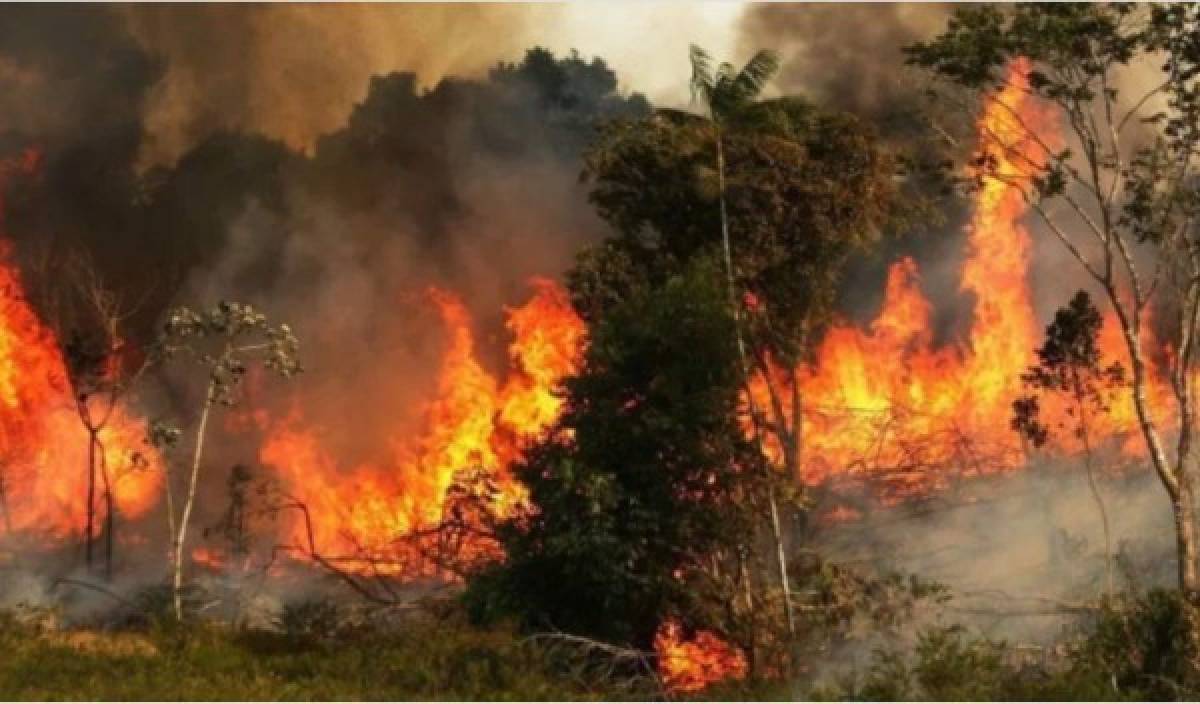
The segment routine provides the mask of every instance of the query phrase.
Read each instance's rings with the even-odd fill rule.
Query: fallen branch
[[[593,658],[599,656],[607,661],[608,665],[601,674],[602,678],[611,679],[622,665],[631,664],[646,674],[637,674],[627,679],[623,686],[627,689],[633,689],[642,678],[648,678],[662,699],[670,701],[670,695],[653,662],[659,657],[656,653],[612,644],[585,637],[556,631],[533,633],[521,641],[522,644],[533,644],[548,643],[552,646],[562,645],[576,649],[577,654],[586,658]]]
[[[91,590],[106,596],[112,599],[122,605],[143,613],[146,611],[127,599],[116,594],[110,590],[95,584],[71,578],[61,577],[54,580],[50,587],[50,591],[54,591],[58,586],[63,585],[76,586]]]

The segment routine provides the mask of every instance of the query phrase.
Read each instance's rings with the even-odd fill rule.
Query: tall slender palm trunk
[[[722,134],[718,123],[713,119],[717,156],[718,188],[723,254],[729,298],[734,320],[736,342],[744,379],[752,422],[757,425],[758,419],[751,387],[752,371],[742,330],[741,308],[738,301],[732,258],[725,192],[725,165]],[[772,536],[775,546],[785,613],[789,635],[795,636],[795,620],[791,597],[786,552],[783,541],[777,498],[773,484],[768,481],[768,499],[770,512]]]

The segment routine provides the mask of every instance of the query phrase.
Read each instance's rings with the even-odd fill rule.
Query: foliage
[[[1153,590],[1130,600],[1127,604],[1106,608],[1097,620],[1091,632],[1073,652],[1073,670],[1077,673],[1092,673],[1105,677],[1123,698],[1149,700],[1194,699],[1200,691],[1200,684],[1192,664],[1196,656],[1194,641],[1188,635],[1187,606],[1177,591]]]
[[[727,62],[723,62],[713,69],[711,56],[699,46],[691,45],[689,58],[693,71],[690,83],[693,99],[699,98],[708,110],[710,118],[719,123],[737,118],[748,110],[759,97],[769,80],[777,73],[780,66],[778,53],[768,50],[760,50],[739,70]]]
[[[286,603],[278,619],[279,627],[285,635],[300,639],[305,638],[320,640],[331,638],[337,633],[342,617],[335,603],[326,600],[315,599]]]
[[[1091,425],[1094,417],[1109,410],[1112,397],[1125,386],[1124,367],[1116,362],[1106,366],[1101,359],[1098,340],[1102,319],[1087,293],[1080,290],[1067,306],[1059,310],[1047,328],[1044,344],[1036,351],[1038,363],[1028,368],[1021,378],[1030,393],[1014,400],[1011,426],[1036,447],[1044,446],[1053,431],[1041,418],[1041,394],[1059,395],[1067,400],[1066,419],[1060,425],[1070,424],[1068,430],[1081,445],[1089,486],[1098,509],[1103,533],[1107,594],[1111,599],[1114,588],[1114,570],[1111,533],[1107,510],[1097,482],[1094,447],[1096,442]]]
[[[1047,328],[1045,341],[1037,351],[1038,364],[1031,366],[1021,379],[1033,392],[1014,401],[1012,426],[1039,448],[1047,441],[1052,430],[1041,421],[1038,392],[1068,395],[1076,404],[1070,411],[1077,425],[1069,430],[1080,439],[1087,433],[1086,420],[1088,412],[1108,410],[1110,393],[1125,382],[1124,368],[1117,361],[1107,366],[1102,363],[1097,341],[1102,319],[1086,291],[1078,291],[1067,306],[1057,311],[1054,320]]]
[[[706,594],[701,572],[719,553],[732,554],[748,530],[746,510],[739,494],[761,458],[737,425],[739,378],[729,313],[714,265],[693,266],[658,290],[623,301],[595,326],[582,371],[566,382],[566,406],[560,421],[513,471],[529,489],[532,508],[499,528],[508,562],[476,578],[467,596],[477,616],[515,613],[528,628],[553,629],[646,648],[664,616],[698,619]]]
[[[505,629],[482,630],[466,626],[451,612],[435,619],[415,618],[396,628],[378,627],[379,619],[367,619],[353,629],[340,626],[346,616],[330,602],[312,601],[290,605],[282,620],[290,626],[280,631],[230,629],[201,624],[179,624],[168,618],[170,590],[157,590],[164,618],[132,631],[58,631],[0,612],[0,690],[13,699],[188,699],[198,700],[387,699],[402,700],[617,699],[648,696],[647,691],[630,692],[603,678],[580,678],[579,664],[546,644],[517,638]],[[1177,592],[1159,590],[1129,597],[1089,617],[1054,648],[1040,652],[973,635],[962,626],[938,626],[919,631],[913,645],[877,649],[863,671],[833,674],[810,688],[797,681],[758,679],[725,683],[697,695],[706,699],[787,700],[791,699],[1024,701],[1033,700],[1193,700],[1200,688],[1188,678],[1184,605]]]
[[[949,601],[951,595],[943,585],[913,575],[887,574],[879,576],[866,575],[833,562],[813,553],[805,553],[792,561],[791,574],[794,591],[805,597],[796,599],[800,605],[802,626],[799,630],[801,635],[794,647],[804,653],[806,660],[816,660],[878,638],[895,638],[907,630],[927,607],[937,608]]]
[[[239,559],[249,555],[252,537],[252,519],[257,510],[253,500],[265,494],[265,484],[254,485],[254,476],[248,466],[236,463],[231,469],[226,482],[226,488],[229,501],[225,511],[217,523],[205,529],[204,533],[206,537],[217,535],[227,542],[230,556]]]
[[[207,311],[197,312],[185,307],[178,308],[171,312],[165,325],[160,345],[167,358],[182,354],[188,355],[208,371],[212,387],[211,400],[222,405],[233,405],[248,367],[245,354],[260,358],[266,367],[287,378],[301,370],[297,360],[298,343],[289,326],[285,324],[276,327],[268,324],[266,316],[249,305],[224,301]],[[247,339],[247,344],[238,344]]]
[[[738,289],[752,293],[771,313],[773,344],[786,349],[805,325],[814,328],[831,310],[835,283],[847,256],[873,241],[895,210],[892,160],[877,145],[871,130],[849,116],[823,113],[798,98],[757,102],[731,120],[723,133],[730,246]],[[585,178],[592,184],[591,199],[601,217],[617,228],[618,236],[586,254],[569,278],[578,310],[592,318],[639,287],[656,287],[693,257],[714,255],[721,242],[714,134],[704,122],[678,113],[664,112],[640,121],[620,121],[606,126],[585,159]]]
[[[882,700],[1101,700],[1152,701],[1192,699],[1198,690],[1189,666],[1191,655],[1185,613],[1186,605],[1178,592],[1157,590],[1140,595],[1129,595],[1105,605],[1100,611],[1071,628],[1053,648],[1020,650],[1008,643],[972,636],[961,626],[941,626],[922,630],[911,650],[895,647],[877,649],[863,673],[847,672],[808,691],[807,697],[819,699]]]
[[[298,341],[287,324],[272,326],[266,316],[249,305],[223,301],[207,311],[197,312],[185,307],[174,309],[168,317],[157,345],[159,351],[167,360],[183,354],[197,362],[208,376],[196,431],[189,479],[180,516],[176,521],[172,486],[167,482],[167,509],[172,543],[171,554],[174,565],[175,615],[181,621],[184,613],[183,605],[185,546],[204,450],[209,416],[213,406],[235,406],[251,360],[257,360],[267,369],[286,379],[299,373]],[[150,431],[157,441],[171,442],[178,434],[155,425]]]
[[[527,95],[545,113],[552,145],[563,153],[575,155],[589,141],[598,122],[620,117],[640,116],[649,112],[651,107],[644,97],[636,93],[627,97],[619,94],[616,74],[601,57],[586,61],[574,50],[560,59],[544,47],[536,47],[526,51],[521,63],[500,63],[489,73],[489,81],[523,98]]]

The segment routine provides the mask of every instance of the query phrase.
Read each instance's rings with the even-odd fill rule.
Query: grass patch
[[[17,700],[580,700],[619,698],[622,694],[574,676],[543,653],[505,630],[480,630],[456,623],[421,623],[401,632],[326,640],[262,631],[236,631],[209,625],[153,628],[143,634],[88,632],[47,633],[3,617],[0,621],[0,699]]]

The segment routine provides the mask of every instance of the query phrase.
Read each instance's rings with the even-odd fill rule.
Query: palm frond
[[[776,52],[769,50],[760,50],[739,70],[732,63],[722,62],[714,70],[713,59],[707,51],[694,44],[690,46],[689,58],[692,66],[691,89],[693,101],[701,100],[714,120],[720,121],[730,118],[759,96],[767,83],[779,70],[781,60]]]
[[[737,101],[733,92],[733,83],[737,74],[736,68],[728,62],[722,62],[718,68],[714,77],[714,84],[712,97],[710,101],[710,109],[714,118],[719,121],[723,121],[732,113],[736,111]]]
[[[714,92],[715,84],[712,69],[712,59],[708,52],[697,45],[691,44],[689,51],[689,57],[692,69],[692,74],[690,83],[693,102],[698,98],[706,105],[710,105]]]
[[[777,52],[770,50],[759,50],[731,80],[730,89],[730,98],[734,101],[740,103],[757,98],[770,80],[778,71],[780,67],[780,58]]]

